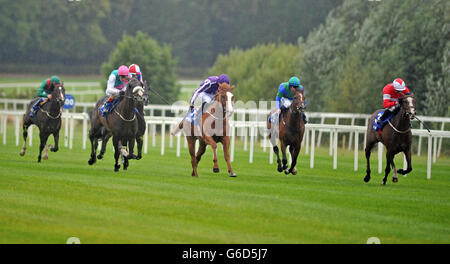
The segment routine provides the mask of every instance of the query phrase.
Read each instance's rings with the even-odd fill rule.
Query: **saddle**
[[[111,112],[120,102],[120,97],[118,97],[114,99],[113,102],[110,103],[106,100],[102,106],[98,108],[98,109],[102,114],[105,118],[107,115],[107,114]]]
[[[394,115],[394,113],[393,113],[390,115],[384,120],[380,122],[380,118],[383,114],[385,110],[384,110],[380,112],[379,112],[375,118],[372,125],[372,129],[375,131],[381,131],[384,126]]]

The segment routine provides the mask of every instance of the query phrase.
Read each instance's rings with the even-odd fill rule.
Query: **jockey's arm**
[[[397,103],[396,101],[392,101],[391,99],[391,95],[389,94],[383,94],[383,106],[385,109],[390,108],[396,105]]]
[[[111,74],[109,77],[107,84],[107,88],[106,93],[109,95],[113,95],[115,96],[119,94],[120,90],[114,87],[116,79],[115,80],[115,75]]]
[[[208,79],[206,79],[200,86],[200,87],[195,90],[192,96],[190,101],[190,105],[193,106],[195,102],[195,101],[200,93],[207,89],[211,86],[211,81]]]

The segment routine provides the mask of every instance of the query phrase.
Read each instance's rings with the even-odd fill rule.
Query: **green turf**
[[[164,156],[160,156],[160,146],[152,147],[141,161],[132,161],[128,171],[113,172],[112,152],[110,147],[105,158],[92,166],[88,166],[89,150],[81,149],[81,135],[78,130],[73,151],[63,147],[63,138],[59,153],[50,153],[50,159],[37,164],[38,140],[35,129],[33,146],[28,148],[25,157],[18,156],[20,148],[15,145],[13,132],[10,128],[7,145],[1,145],[0,160],[0,243],[65,243],[69,237],[79,237],[82,243],[365,243],[369,237],[378,237],[382,243],[450,243],[450,158],[442,157],[432,166],[432,180],[426,180],[426,157],[413,157],[413,172],[406,177],[401,176],[395,185],[390,178],[387,186],[380,186],[382,176],[376,172],[376,154],[372,156],[373,177],[371,183],[363,183],[364,169],[363,153],[360,153],[360,168],[358,172],[353,172],[353,152],[339,150],[338,169],[332,170],[332,160],[326,148],[316,150],[315,169],[309,169],[309,156],[302,151],[298,165],[299,175],[289,176],[276,172],[275,164],[269,164],[269,152],[263,152],[258,143],[253,165],[248,163],[250,153],[243,151],[242,143],[237,142],[235,160],[232,164],[238,178],[228,178],[222,151],[218,151],[221,172],[217,174],[212,173],[212,153],[209,148],[199,166],[199,178],[190,177],[191,167],[187,151],[183,147],[181,157],[176,157],[174,148],[167,147]],[[401,167],[400,156],[396,163]]]

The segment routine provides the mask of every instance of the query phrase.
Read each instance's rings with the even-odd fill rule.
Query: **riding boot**
[[[268,129],[271,129],[271,125],[274,124],[278,123],[279,121],[279,115],[277,111],[275,111],[275,112],[271,114],[269,118],[269,122]]]
[[[110,96],[107,101],[106,100],[104,104],[100,109],[101,113],[103,117],[106,117],[109,112],[110,112],[112,105],[113,97]]]
[[[385,109],[384,113],[381,116],[377,121],[376,124],[377,122],[377,126],[381,127],[384,121],[385,119],[386,121],[386,118],[390,116],[392,113],[390,109]]]
[[[41,104],[44,100],[43,98],[39,98],[39,100],[34,103],[30,112],[30,117],[34,118],[36,116],[37,112],[39,109],[41,105]]]

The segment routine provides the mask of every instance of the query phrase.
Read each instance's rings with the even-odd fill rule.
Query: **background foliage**
[[[143,32],[137,32],[135,37],[125,35],[122,40],[118,43],[116,48],[110,55],[109,60],[102,65],[102,73],[105,80],[102,86],[106,88],[106,82],[112,70],[116,69],[121,65],[129,66],[134,63],[140,65],[144,80],[165,99],[170,102],[176,101],[180,87],[176,84],[175,61],[171,55],[171,48],[166,45],[161,46],[153,39],[149,37]],[[151,103],[166,103],[159,97],[155,96],[151,92]]]

